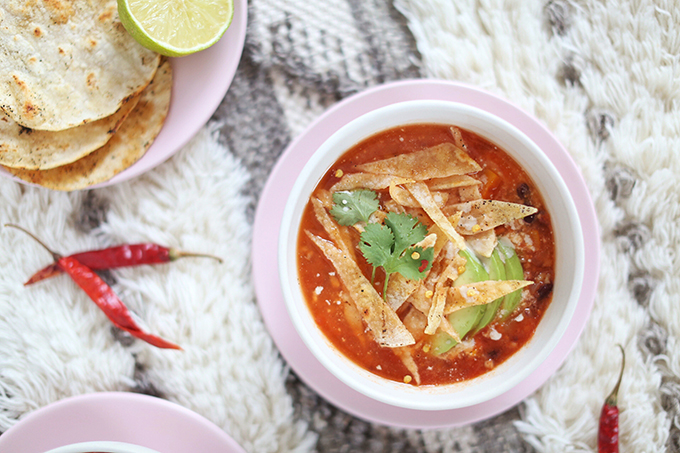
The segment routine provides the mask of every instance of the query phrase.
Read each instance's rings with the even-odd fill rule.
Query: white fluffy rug
[[[68,396],[97,391],[133,390],[160,395],[202,414],[230,434],[249,452],[340,451],[360,437],[383,435],[376,427],[355,429],[325,423],[327,408],[305,415],[304,396],[287,384],[288,372],[260,318],[250,277],[251,213],[260,186],[287,139],[257,124],[274,124],[293,137],[334,100],[375,83],[417,75],[463,81],[484,88],[528,110],[554,132],[580,167],[597,208],[602,240],[601,278],[594,309],[586,328],[568,360],[542,388],[524,402],[511,425],[523,439],[522,451],[595,451],[599,410],[616,377],[620,359],[614,344],[624,344],[628,360],[620,393],[622,452],[680,451],[680,124],[680,6],[670,1],[395,0],[394,5],[407,20],[408,29],[400,30],[393,9],[378,1],[326,0],[326,9],[300,0],[252,0],[247,52],[232,89],[216,115],[227,123],[206,127],[171,160],[138,179],[96,191],[68,194],[51,192],[0,179],[0,224],[15,222],[34,232],[58,252],[66,253],[123,242],[151,241],[226,257],[225,264],[188,258],[168,265],[114,271],[115,289],[156,333],[182,345],[184,352],[161,351],[116,335],[105,316],[64,276],[25,289],[21,284],[36,270],[50,262],[51,257],[27,237],[9,228],[0,228],[0,433],[31,411]],[[427,432],[390,432],[387,436],[403,436],[404,442],[391,447],[358,441],[365,451],[511,451],[507,445],[493,445],[494,432],[477,426]],[[402,59],[378,58],[383,37],[397,34],[402,41],[390,41]],[[320,425],[338,432],[337,449],[324,448]],[[303,40],[324,43],[326,52],[285,46]],[[238,121],[249,122],[254,132],[245,139]],[[407,51],[411,31],[418,52]],[[353,33],[348,26],[367,23]],[[332,11],[336,21],[318,11]],[[369,7],[375,15],[362,16]]]

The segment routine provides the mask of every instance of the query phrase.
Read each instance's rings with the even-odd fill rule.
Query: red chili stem
[[[617,345],[621,351],[622,355],[622,361],[619,375],[615,386],[611,392],[606,399],[605,404],[608,404],[616,407],[617,403],[618,393],[622,379],[624,369],[625,365],[625,353],[623,348],[621,345]]]
[[[98,270],[154,264],[166,263],[185,257],[201,257],[215,259],[221,263],[222,259],[212,255],[187,252],[150,243],[141,243],[122,245],[96,250],[77,253],[70,256],[91,269]],[[53,263],[40,270],[24,284],[29,285],[62,273]]]
[[[604,402],[600,415],[598,437],[598,453],[618,453],[619,437],[619,410],[617,405],[618,393],[622,379],[623,373],[625,366],[625,353],[622,345],[617,345],[621,351],[622,355],[622,362],[618,379],[615,386]]]
[[[23,232],[29,236],[33,239],[50,253],[55,261],[58,261],[62,256],[53,251],[38,238],[33,234],[27,230],[20,226],[13,224],[8,223],[3,226],[7,227],[11,227],[19,230]]]
[[[105,314],[115,326],[128,332],[134,336],[160,348],[182,349],[177,345],[146,332],[136,323],[128,309],[111,288],[93,271],[73,257],[62,257],[57,262],[59,269],[68,274],[72,279],[91,299]]]

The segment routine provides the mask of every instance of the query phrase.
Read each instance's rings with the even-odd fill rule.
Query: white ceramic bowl
[[[157,451],[136,445],[126,443],[109,441],[94,441],[90,442],[84,442],[66,445],[46,452],[47,453],[158,453]]]
[[[475,405],[499,396],[520,383],[548,358],[565,332],[576,309],[582,285],[584,264],[583,237],[576,208],[566,185],[552,163],[534,143],[514,126],[489,113],[476,108],[454,102],[424,100],[397,103],[370,112],[345,125],[323,143],[303,168],[291,191],[283,214],[279,240],[278,260],[280,279],[286,306],[296,330],[315,357],[333,374],[350,387],[375,400],[395,406],[420,410],[447,410]],[[298,280],[296,246],[302,212],[319,180],[339,157],[355,144],[376,133],[396,126],[415,123],[435,123],[455,125],[483,136],[509,153],[531,177],[541,193],[552,218],[556,250],[556,266],[552,300],[532,339],[514,355],[491,371],[477,378],[457,384],[437,386],[414,386],[381,378],[359,367],[337,350],[318,328],[310,313],[300,289]]]

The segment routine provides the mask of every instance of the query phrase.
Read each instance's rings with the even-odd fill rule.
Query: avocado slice
[[[520,260],[513,247],[507,245],[499,241],[498,246],[499,250],[505,257],[505,263],[506,279],[511,280],[524,280],[524,271]],[[517,307],[521,300],[521,289],[504,296],[501,306],[501,319],[507,319]]]
[[[506,280],[506,266],[500,254],[498,246],[497,246],[490,257],[486,262],[490,280]],[[504,297],[500,297],[493,302],[487,305],[484,314],[476,327],[473,335],[488,325],[495,317],[500,306],[504,299]]]
[[[452,327],[456,332],[462,338],[479,323],[486,311],[487,306],[474,306],[462,309],[448,315],[448,319]],[[462,250],[458,253],[467,260],[465,271],[454,281],[454,286],[459,286],[480,281],[484,281],[489,280],[489,274],[474,253],[468,250]],[[457,341],[443,331],[439,330],[431,339],[432,348],[432,352],[437,355],[441,354],[446,352],[456,345]]]

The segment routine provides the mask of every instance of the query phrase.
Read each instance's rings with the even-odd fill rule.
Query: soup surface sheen
[[[478,181],[477,185],[432,191],[448,197],[440,210],[450,215],[452,205],[480,198],[503,201],[534,207],[538,212],[491,228],[498,241],[513,246],[522,265],[523,279],[534,282],[521,290],[521,303],[509,314],[497,308],[485,326],[479,324],[464,335],[453,347],[442,353],[437,353],[437,343],[442,337],[441,326],[433,336],[423,332],[429,318],[408,299],[394,311],[412,334],[415,342],[403,347],[382,347],[361,315],[338,271],[310,237],[312,235],[332,241],[317,215],[310,200],[304,211],[298,236],[298,275],[303,295],[317,325],[334,346],[359,366],[387,379],[419,385],[443,385],[471,379],[490,371],[519,350],[532,336],[551,299],[554,276],[555,250],[550,216],[536,187],[524,170],[504,151],[480,136],[466,130],[440,124],[414,124],[390,129],[372,136],[349,149],[323,176],[312,195],[322,201],[328,213],[331,209],[333,186],[349,174],[360,173],[357,167],[363,164],[425,149],[446,143],[455,144],[479,165],[480,169],[467,175]],[[380,296],[384,297],[385,272],[381,266],[375,269],[365,258],[360,249],[362,225],[337,226],[343,237],[348,239],[358,267]],[[428,227],[428,233],[439,230],[423,207],[399,207],[398,211],[406,212]],[[382,212],[394,210],[395,204],[388,188],[374,189]],[[428,265],[425,275],[436,270],[437,258]],[[481,261],[489,272],[489,259],[482,256]],[[426,275],[415,287],[428,281]],[[441,284],[455,285],[454,279]],[[468,264],[458,269],[459,273],[468,268]],[[433,291],[428,291],[427,296],[431,301]],[[389,279],[398,280],[394,272]],[[492,303],[483,308],[491,310]],[[468,243],[471,236],[464,236]]]

